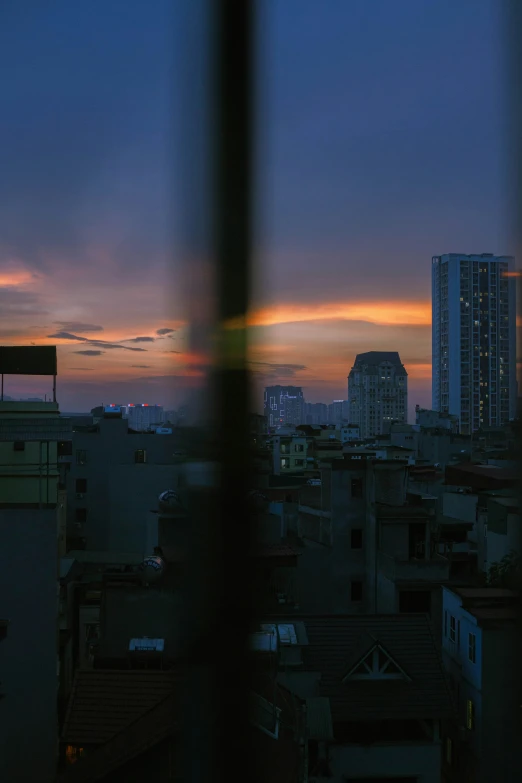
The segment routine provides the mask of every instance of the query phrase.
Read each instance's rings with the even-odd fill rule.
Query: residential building
[[[360,441],[360,429],[359,425],[349,423],[341,427],[340,434],[341,439],[342,443],[351,443],[355,442]]]
[[[59,558],[65,547],[63,480],[62,473],[63,461],[71,451],[71,426],[69,420],[60,416],[58,402],[4,401],[0,402],[0,574],[1,616],[9,620],[8,634],[0,646],[1,695],[0,702],[0,780],[7,781],[54,783],[57,757],[58,723],[57,703],[59,682],[58,616]],[[0,373],[15,374],[18,367],[23,374],[56,374],[56,347],[0,349]],[[16,356],[13,361],[7,356],[11,351]]]
[[[308,466],[308,440],[305,434],[298,431],[286,433],[280,430],[272,439],[273,459],[273,471],[275,475],[279,475],[289,473],[304,473]]]
[[[349,421],[349,406],[347,400],[335,400],[330,404],[328,406],[328,424],[333,425],[340,428],[343,423]]]
[[[177,430],[172,434],[159,434],[132,431],[129,427],[129,420],[109,411],[92,426],[75,428],[73,435],[73,460],[67,477],[68,525],[71,548],[78,549],[86,548],[92,551],[145,552],[147,516],[156,499],[166,486],[175,486],[188,458],[187,449],[191,441],[191,431],[187,428],[182,431]]]
[[[147,432],[161,426],[165,420],[165,416],[163,407],[155,404],[151,405],[147,403],[134,404],[130,403],[123,408],[123,416],[128,419],[130,429],[140,432]]]
[[[327,425],[328,423],[328,405],[321,403],[304,403],[304,421],[299,423],[307,424],[312,426]]]
[[[493,588],[443,587],[442,645],[443,661],[449,676],[458,713],[456,724],[447,727],[444,753],[446,777],[452,783],[488,783],[496,779],[514,783],[520,779],[522,722],[521,708],[520,649],[518,623],[519,595],[509,590]]]
[[[449,577],[449,562],[447,557],[439,552],[435,544],[436,498],[427,499],[417,498],[407,493],[406,479],[408,467],[406,461],[376,459],[373,454],[354,449],[353,453],[345,452],[343,459],[329,459],[320,463],[320,484],[316,486],[302,485],[299,494],[297,536],[302,545],[297,574],[300,607],[302,611],[333,614],[368,614],[424,611],[429,614],[436,628],[440,614],[439,584]]]
[[[459,432],[459,421],[458,416],[447,413],[422,408],[417,404],[415,409],[416,417],[416,424],[422,429],[448,430],[455,435]]]
[[[489,254],[476,255],[446,254],[432,258],[432,406],[435,410],[459,417],[460,432],[468,435],[479,430],[484,425],[502,425],[515,417],[517,393],[516,376],[516,283],[514,276],[514,258]]]
[[[441,723],[452,716],[451,696],[427,618],[422,614],[326,617],[322,615],[304,615],[268,618],[263,627],[266,635],[271,631],[275,642],[271,648],[280,686],[289,691],[295,701],[306,703],[308,780],[316,782],[329,779],[334,783],[373,781],[418,781],[422,783],[441,783]]]
[[[388,432],[392,423],[405,423],[407,419],[407,372],[397,352],[370,351],[366,353],[358,354],[348,377],[349,421],[359,426],[361,438],[366,439]]]
[[[264,393],[264,414],[267,420],[268,426],[272,428],[285,425],[297,425],[303,423],[305,414],[304,409],[304,395],[301,387],[275,385],[277,386],[266,387]]]

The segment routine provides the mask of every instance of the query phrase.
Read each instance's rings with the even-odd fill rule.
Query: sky
[[[255,281],[250,319],[251,358],[259,410],[263,385],[279,382],[303,386],[306,400],[327,402],[347,396],[347,375],[358,351],[398,350],[409,374],[409,408],[431,405],[431,256],[447,252],[514,254],[508,219],[507,90],[499,2],[492,0],[264,0],[260,1],[256,179]],[[1,4],[0,45],[2,116],[0,143],[0,344],[58,345],[58,397],[62,411],[81,411],[108,402],[144,402],[178,406],[205,381],[206,359],[191,346],[187,294],[192,261],[183,250],[184,178],[191,151],[182,144],[187,92],[181,80],[195,57],[180,3],[167,0],[95,0],[80,2],[28,0]],[[6,395],[44,395],[52,385],[42,378],[6,379]]]

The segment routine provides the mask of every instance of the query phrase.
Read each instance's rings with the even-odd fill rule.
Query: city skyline
[[[431,257],[447,252],[517,254],[508,230],[503,47],[499,9],[485,0],[457,8],[446,2],[420,8],[416,1],[332,4],[326,12],[320,3],[264,3],[262,25],[259,161],[255,292],[251,317],[252,366],[260,408],[264,385],[299,384],[310,402],[345,398],[346,378],[358,352],[399,350],[409,377],[409,419],[416,404],[431,408]],[[180,253],[182,187],[178,176],[183,102],[171,61],[190,56],[166,0],[151,7],[137,1],[122,20],[117,2],[99,5],[103,26],[91,11],[60,2],[29,17],[14,6],[3,23],[1,56],[12,75],[0,137],[5,156],[1,186],[5,207],[0,218],[0,339],[3,344],[58,344],[58,396],[63,410],[86,410],[103,401],[139,399],[175,408],[201,382],[208,359],[189,352],[184,294],[187,260]],[[6,394],[37,397],[48,391],[33,379],[16,387],[6,378]],[[452,58],[439,58],[441,30]],[[480,117],[469,132],[469,116]]]

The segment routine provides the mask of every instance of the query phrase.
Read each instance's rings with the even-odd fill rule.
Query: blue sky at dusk
[[[252,358],[258,386],[277,381],[301,384],[311,402],[346,397],[346,377],[357,351],[398,349],[410,375],[410,406],[430,403],[430,256],[444,252],[515,253],[508,229],[507,88],[499,2],[491,0],[455,3],[447,0],[266,0],[260,3],[257,268],[252,318]],[[166,1],[25,2],[2,4],[0,23],[3,119],[0,128],[0,337],[3,344],[56,343],[59,347],[59,399],[63,410],[85,410],[103,401],[144,401],[176,405],[200,380],[203,358],[189,351],[183,293],[188,261],[180,250],[183,157],[191,153],[179,145],[184,118],[180,63],[188,64],[193,55],[184,32],[181,4]],[[6,393],[44,393],[41,379],[6,384]]]

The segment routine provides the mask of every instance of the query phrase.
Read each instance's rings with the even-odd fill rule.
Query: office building
[[[150,405],[146,403],[137,404],[129,403],[124,409],[123,416],[128,419],[130,429],[139,432],[144,432],[153,430],[162,425],[165,419],[163,407],[158,405]]]
[[[459,416],[461,434],[470,434],[486,426],[499,426],[514,418],[516,411],[516,284],[514,277],[514,258],[488,254],[476,255],[446,254],[432,259],[432,365],[432,406],[434,410]]]
[[[328,424],[328,406],[324,403],[304,403],[305,420],[302,423],[314,426]]]
[[[330,404],[328,406],[328,424],[332,424],[338,427],[340,427],[343,422],[349,422],[349,408],[347,400],[335,400]]]
[[[358,355],[348,377],[348,416],[350,423],[359,426],[361,439],[365,439],[389,432],[392,422],[405,423],[407,419],[407,372],[397,352],[370,351]]]
[[[304,409],[304,395],[301,387],[275,385],[277,386],[266,387],[264,394],[264,413],[269,427],[275,427],[287,425],[298,425],[304,423],[305,412]]]

